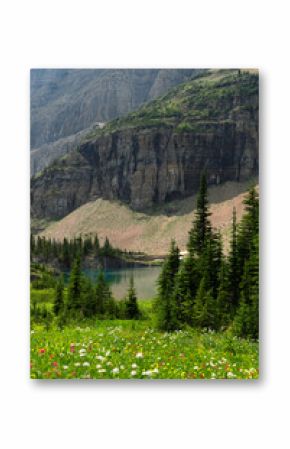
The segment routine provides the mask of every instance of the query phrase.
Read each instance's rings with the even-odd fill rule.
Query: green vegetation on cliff
[[[230,70],[213,70],[200,75],[192,80],[181,84],[173,88],[166,94],[146,104],[136,111],[131,113],[125,117],[118,118],[109,122],[103,129],[99,129],[86,136],[87,141],[97,136],[129,128],[167,127],[175,129],[179,132],[203,132],[209,127],[214,127],[215,123],[233,124],[234,114],[244,109],[254,113],[258,107],[258,102],[253,102],[249,106],[248,99],[258,94],[258,74],[245,71],[228,69]]]

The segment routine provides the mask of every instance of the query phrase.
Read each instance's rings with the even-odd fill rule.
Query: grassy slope
[[[65,236],[70,238],[79,235],[93,234],[98,233],[102,242],[107,235],[113,246],[134,251],[140,251],[154,255],[163,255],[167,253],[171,238],[175,238],[181,250],[185,250],[189,231],[194,215],[193,207],[196,199],[192,197],[184,200],[169,203],[155,210],[150,214],[135,212],[123,204],[116,202],[99,199],[82,206],[58,222],[54,223],[46,228],[41,235],[62,240]],[[220,229],[225,242],[225,247],[228,248],[229,232],[231,224],[233,206],[236,207],[238,221],[241,217],[243,212],[243,196],[246,189],[253,181],[241,184],[231,182],[209,189],[209,198],[211,203],[212,219],[213,226]]]

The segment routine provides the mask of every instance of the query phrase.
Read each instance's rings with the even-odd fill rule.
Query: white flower
[[[142,352],[138,352],[136,355],[136,358],[143,358],[143,353]]]
[[[97,358],[95,359],[97,359],[101,361],[105,360],[104,359],[104,357],[100,355],[99,355],[95,357]]]
[[[228,378],[232,378],[236,377],[232,372],[228,372],[227,375]]]
[[[158,368],[154,368],[152,372],[155,373],[159,373],[159,372]]]
[[[80,363],[78,362],[74,364],[76,365],[74,366],[79,367],[80,365]]]
[[[132,370],[131,372],[131,376],[135,376],[137,374],[136,370]]]
[[[110,351],[107,351],[105,355],[106,355],[107,358],[110,354]]]
[[[113,368],[112,373],[115,374],[119,373],[119,368],[117,367],[115,368]]]
[[[68,367],[69,366],[65,365],[63,367],[64,370],[68,369]]]
[[[146,370],[148,371],[144,371],[143,370],[142,375],[147,376],[151,376],[152,375],[152,371],[150,370]]]
[[[135,363],[133,363],[132,366],[133,369],[137,368],[137,364]]]
[[[80,353],[80,357],[85,357],[86,355],[86,353]]]
[[[96,364],[96,369],[100,369],[101,367],[101,365],[99,363],[97,366]]]
[[[106,371],[106,369],[99,369],[98,372],[101,373],[107,372]]]
[[[89,362],[85,362],[84,361],[83,366],[90,366],[90,363]]]
[[[194,369],[197,370],[200,368],[198,366],[194,366]]]

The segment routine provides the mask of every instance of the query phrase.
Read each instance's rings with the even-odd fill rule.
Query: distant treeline
[[[210,214],[208,207],[206,174],[203,174],[201,179],[194,222],[189,234],[188,246],[188,256],[180,262],[179,249],[172,240],[170,252],[164,263],[158,282],[158,294],[155,304],[157,315],[157,326],[161,329],[169,331],[187,326],[217,330],[232,328],[236,335],[258,339],[259,329],[259,199],[255,188],[250,189],[245,200],[245,213],[239,225],[237,225],[235,208],[233,212],[230,252],[226,258],[223,254],[221,235],[212,229],[209,218]]]
[[[103,245],[101,247],[97,233],[93,238],[89,237],[82,238],[82,236],[71,239],[64,238],[63,241],[58,241],[54,239],[48,239],[42,236],[37,236],[31,235],[31,243],[30,248],[31,260],[39,260],[42,262],[47,264],[55,260],[65,267],[69,268],[72,266],[73,262],[78,256],[82,259],[87,256],[91,255],[101,259],[104,257],[120,257],[123,253],[122,251],[112,246],[106,236],[106,238]]]

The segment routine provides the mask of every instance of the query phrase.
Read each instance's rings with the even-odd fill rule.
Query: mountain
[[[82,69],[32,69],[31,74],[31,150],[31,170],[32,176],[57,157],[61,156],[80,143],[80,133],[98,122],[106,122],[116,117],[122,116],[138,108],[141,104],[162,94],[177,84],[194,77],[203,71],[199,69],[146,69],[142,70],[134,69]]]
[[[143,252],[150,255],[159,256],[167,254],[171,239],[175,239],[181,251],[185,251],[188,238],[188,232],[192,225],[196,200],[195,196],[177,201],[173,201],[157,208],[152,215],[133,211],[126,205],[119,202],[100,199],[87,203],[74,211],[61,220],[50,225],[40,234],[52,239],[61,240],[65,237],[69,239],[80,236],[93,236],[97,233],[102,244],[107,236],[113,245],[123,250],[138,252]],[[212,225],[220,230],[227,252],[229,245],[233,206],[236,208],[238,222],[244,211],[243,201],[245,194],[245,190],[257,180],[253,179],[245,183],[227,182],[222,185],[209,187],[209,196]]]
[[[128,204],[132,209],[142,211],[150,210],[154,205],[189,196],[195,193],[198,187],[201,171],[206,170],[210,186],[230,181],[242,181],[258,175],[258,75],[247,71],[235,70],[213,70],[194,79],[178,85],[162,96],[146,104],[135,112],[107,123],[102,129],[95,129],[88,135],[79,148],[53,163],[31,181],[31,210],[34,217],[53,219],[63,217],[85,203],[100,198],[121,201]]]

